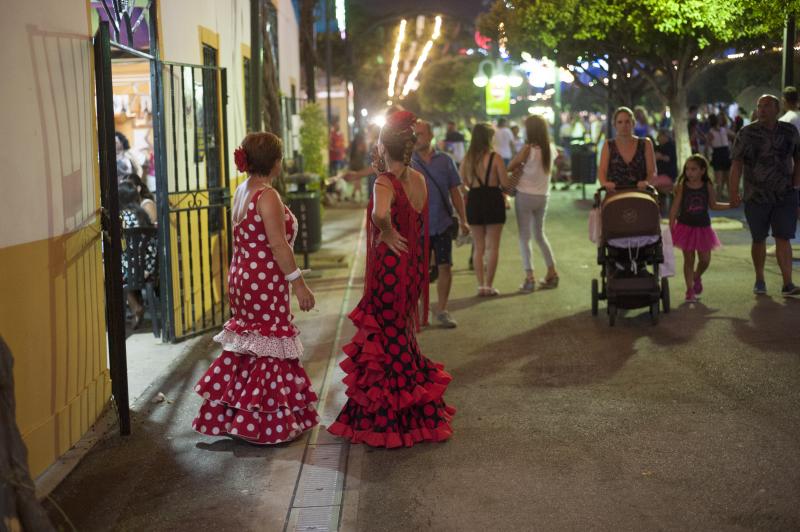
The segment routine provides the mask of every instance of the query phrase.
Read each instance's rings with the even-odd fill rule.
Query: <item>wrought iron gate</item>
[[[227,94],[226,70],[213,64],[197,65],[161,61],[160,70],[163,95],[165,160],[163,177],[158,186],[163,195],[159,217],[170,262],[166,275],[167,285],[164,301],[170,320],[166,325],[167,339],[174,342],[221,326],[227,317],[227,274],[231,251],[230,224],[230,196],[226,130],[224,126],[227,120],[226,106]]]
[[[153,103],[153,119],[157,201],[158,205],[161,319],[163,341],[176,341],[219,327],[227,317],[227,272],[231,254],[230,199],[226,125],[227,86],[225,69],[212,64],[198,65],[161,61],[154,56],[111,41],[108,23],[102,21],[94,38],[95,71],[102,212],[103,216],[106,307],[112,392],[119,416],[121,434],[130,434],[130,422],[125,341],[125,308],[121,269],[121,233],[115,157],[115,132],[112,81],[112,49],[150,62]],[[204,51],[204,62],[211,63],[211,56]]]
[[[94,38],[94,59],[97,109],[101,204],[103,235],[103,256],[109,357],[113,399],[117,407],[121,435],[130,434],[130,423],[125,336],[125,307],[123,290],[121,256],[121,230],[116,173],[112,78],[111,71],[111,49],[108,24],[102,22]]]

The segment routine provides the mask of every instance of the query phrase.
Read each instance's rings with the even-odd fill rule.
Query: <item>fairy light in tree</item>
[[[405,35],[405,30],[407,21],[404,19],[400,22],[397,40],[395,45],[393,58],[391,66],[388,89],[387,93],[390,98],[394,97],[395,91],[394,89],[396,81],[400,54]]]
[[[442,21],[441,16],[436,16],[434,28],[432,36],[425,45],[422,52],[419,57],[417,62],[411,72],[410,72],[403,89],[402,96],[407,96],[412,90],[416,90],[418,85],[416,79],[424,64],[432,48],[434,41],[438,39],[441,33],[441,25]]]
[[[505,27],[504,22],[500,22],[498,26],[498,46],[500,55],[502,59],[507,59],[509,56],[506,45],[507,45],[507,37],[505,31]]]

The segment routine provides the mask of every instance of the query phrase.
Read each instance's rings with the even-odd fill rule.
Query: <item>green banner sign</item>
[[[486,86],[486,111],[487,115],[508,115],[510,112],[510,102],[511,88],[507,82],[498,82],[491,78]]]

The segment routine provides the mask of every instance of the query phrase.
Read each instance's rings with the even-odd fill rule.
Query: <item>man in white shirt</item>
[[[494,140],[494,151],[500,155],[507,167],[514,155],[514,137],[507,125],[507,120],[504,118],[500,118],[497,123]]]
[[[783,91],[783,105],[785,112],[779,119],[780,121],[792,123],[798,130],[800,133],[800,112],[798,112],[798,90],[793,86],[786,86]]]

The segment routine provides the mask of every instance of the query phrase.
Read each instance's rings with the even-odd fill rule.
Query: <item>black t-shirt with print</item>
[[[786,194],[792,191],[792,182],[794,163],[794,158],[800,156],[800,134],[792,124],[779,121],[773,129],[769,129],[759,122],[755,122],[742,128],[737,135],[732,150],[732,159],[742,161],[744,182],[745,183],[743,200],[757,203],[779,203]]]

